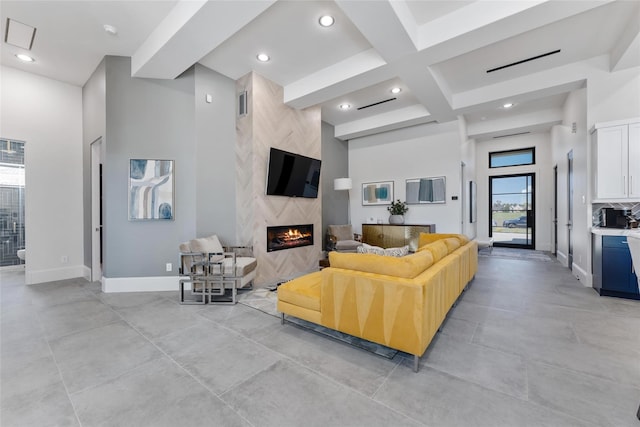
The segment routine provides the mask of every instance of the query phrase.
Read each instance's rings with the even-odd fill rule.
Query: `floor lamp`
[[[351,178],[338,178],[334,180],[334,191],[347,191],[348,224],[351,224],[350,217],[350,201],[349,192],[352,188],[352,182]]]

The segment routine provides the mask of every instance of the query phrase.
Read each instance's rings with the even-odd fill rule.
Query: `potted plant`
[[[397,201],[392,201],[390,206],[386,208],[391,214],[389,218],[389,224],[404,224],[404,215],[409,209],[406,202],[402,202],[398,199]]]

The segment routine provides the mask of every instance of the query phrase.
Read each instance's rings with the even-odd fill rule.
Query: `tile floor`
[[[400,354],[392,361],[314,334],[246,306],[181,306],[175,293],[102,294],[97,284],[78,279],[25,287],[23,273],[0,271],[1,331],[1,426],[26,426],[402,426],[640,426],[635,416],[640,400],[640,302],[599,296],[591,289],[583,287],[559,263],[482,257],[476,278],[422,358],[419,373],[412,372],[412,359]]]

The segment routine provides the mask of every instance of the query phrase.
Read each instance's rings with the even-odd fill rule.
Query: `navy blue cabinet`
[[[594,287],[599,291],[600,295],[605,295],[622,297],[636,299],[640,299],[637,277],[633,270],[631,257],[626,238],[625,236],[594,236],[595,239],[594,244]],[[601,238],[601,242],[596,241]],[[601,260],[596,258],[601,256]]]

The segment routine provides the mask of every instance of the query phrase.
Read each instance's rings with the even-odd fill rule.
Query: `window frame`
[[[524,148],[506,150],[489,152],[488,155],[488,165],[489,169],[496,169],[508,167],[527,166],[536,164],[535,147],[528,147]],[[505,154],[508,153],[523,153],[525,152],[531,152],[531,162],[524,163],[512,164],[501,166],[492,166],[492,159],[493,155]]]

